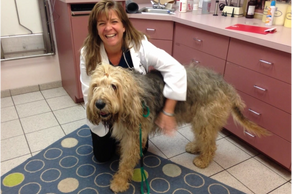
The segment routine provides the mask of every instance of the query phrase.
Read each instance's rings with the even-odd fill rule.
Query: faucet
[[[158,0],[158,3],[157,3],[152,0],[151,1],[152,7],[156,9],[165,9],[167,5],[167,3],[163,4],[160,3],[160,0]]]

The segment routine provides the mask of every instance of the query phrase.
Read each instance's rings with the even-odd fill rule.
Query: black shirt
[[[130,51],[128,50],[126,51],[124,51],[121,57],[119,64],[116,66],[120,66],[124,68],[130,68],[128,67],[133,68],[133,63],[131,58]],[[109,63],[112,65],[113,65],[111,62]],[[127,63],[125,62],[127,61]],[[128,65],[126,64],[128,63]],[[129,65],[129,67],[127,66]],[[126,61],[125,60],[126,58]]]

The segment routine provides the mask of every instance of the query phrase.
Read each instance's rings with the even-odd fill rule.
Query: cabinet
[[[80,81],[79,82],[80,72],[79,66],[80,56],[80,51],[83,42],[87,34],[87,28],[89,13],[81,15],[73,14],[73,10],[76,5],[72,4],[65,3],[59,0],[56,0],[55,3],[53,15],[57,46],[61,73],[62,82],[62,86],[70,96],[75,102],[82,102],[83,98]],[[79,6],[84,7],[84,5],[91,6],[93,7],[94,4],[82,4]]]
[[[223,75],[224,73],[226,58],[228,50],[229,41],[229,37],[224,36],[202,30],[184,25],[176,23],[175,26],[174,37],[174,41],[173,56],[181,63],[186,65],[192,62],[208,67]]]
[[[224,76],[225,80],[230,83],[235,87],[246,104],[245,115],[251,120],[263,127],[272,132],[272,136],[260,138],[243,133],[241,127],[236,126],[230,118],[228,123],[225,127],[230,131],[289,169],[291,164],[291,63],[291,54],[278,51],[231,38],[228,53],[226,68]]]
[[[130,18],[130,20],[134,27],[145,34],[149,37],[149,41],[159,48],[160,48],[164,50],[171,55],[172,55],[173,34],[174,25],[172,21],[162,21],[156,20],[138,19]]]

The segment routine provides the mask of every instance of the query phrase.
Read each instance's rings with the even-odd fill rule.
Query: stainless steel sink
[[[143,14],[162,14],[169,15],[174,14],[174,11],[176,10],[172,9],[163,9],[148,7],[144,7],[140,9],[139,12]]]

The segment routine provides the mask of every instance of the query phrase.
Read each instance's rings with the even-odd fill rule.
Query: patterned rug
[[[113,175],[117,170],[118,166],[118,156],[113,157],[111,161],[104,163],[100,163],[96,161],[93,155],[90,131],[88,127],[85,125],[75,131],[59,140],[26,161],[1,177],[1,188],[2,194],[58,194],[62,193],[79,194],[105,194],[114,193],[108,188]],[[199,194],[241,194],[244,193],[208,177],[153,154],[148,152],[144,158],[144,168],[148,181],[151,194],[159,193],[174,194],[190,194],[194,193]],[[130,194],[134,194],[141,193],[141,178],[139,164],[134,172],[130,187],[125,193]],[[144,183],[144,189],[147,194],[146,186]]]

